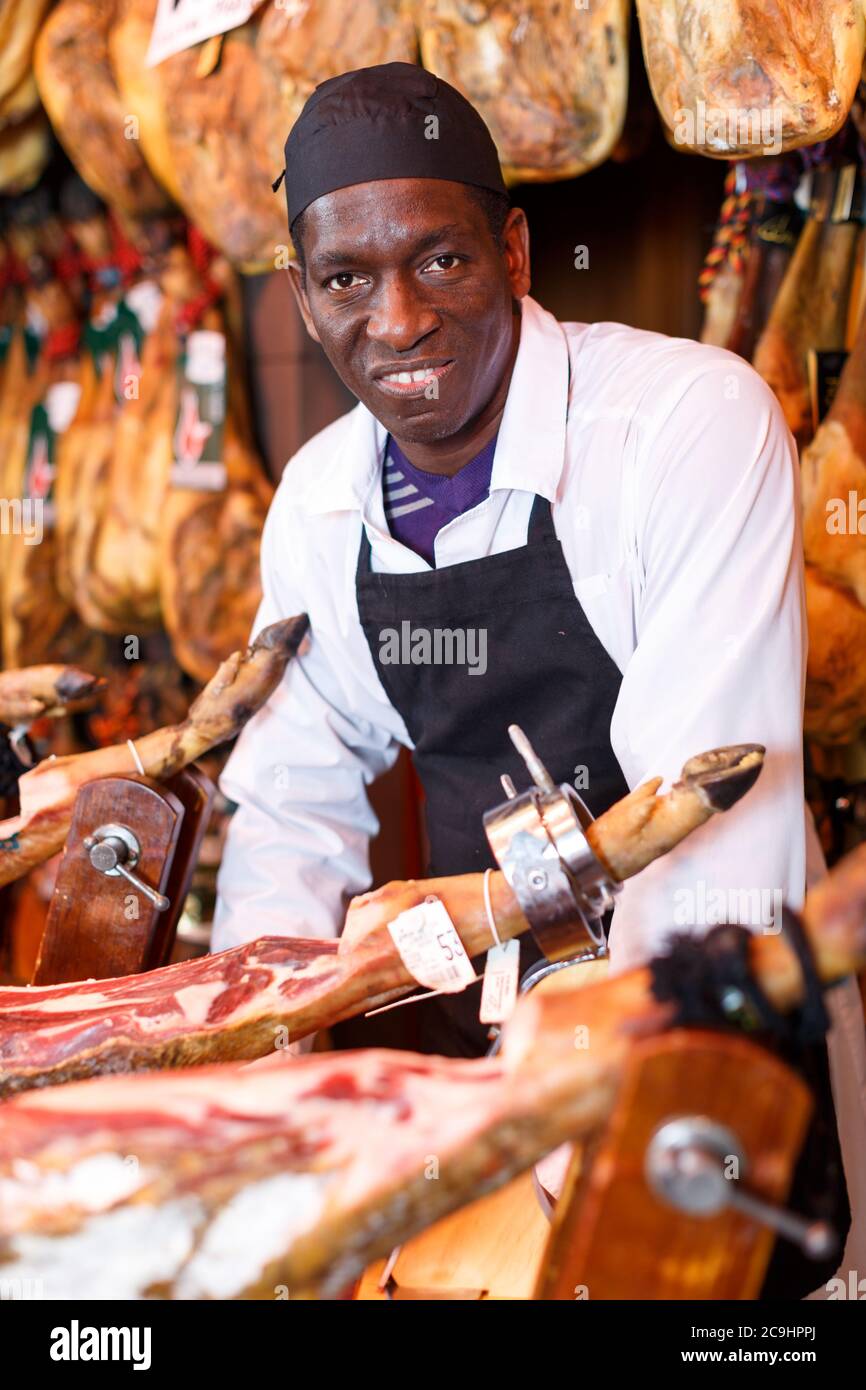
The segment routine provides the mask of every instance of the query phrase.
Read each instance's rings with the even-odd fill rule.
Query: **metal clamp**
[[[99,872],[109,877],[123,877],[149,900],[158,911],[166,911],[171,905],[169,899],[145,883],[131,871],[139,861],[141,850],[140,844],[133,831],[121,824],[108,823],[99,827],[83,840],[91,865]]]
[[[509,778],[502,779],[508,800],[486,812],[482,820],[490,847],[530,926],[536,941],[550,962],[574,958],[594,959],[606,954],[606,944],[599,920],[610,910],[620,885],[610,878],[591,848],[584,832],[594,818],[582,800],[568,784],[557,786],[520,727],[511,725],[508,732],[517,751],[521,754],[535,785],[519,796]]]

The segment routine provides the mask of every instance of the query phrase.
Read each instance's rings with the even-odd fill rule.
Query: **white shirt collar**
[[[564,463],[565,455],[569,360],[566,338],[558,321],[529,296],[522,300],[521,336],[498,437],[491,480],[491,490],[510,489],[529,491],[554,501]],[[311,514],[340,510],[363,510],[375,478],[379,475],[388,431],[361,402],[349,415],[343,441],[304,491],[304,509]]]

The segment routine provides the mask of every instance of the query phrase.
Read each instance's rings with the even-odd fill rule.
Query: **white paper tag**
[[[443,903],[438,898],[431,897],[402,913],[387,926],[403,963],[418,983],[430,989],[451,993],[460,992],[476,979],[475,972]]]
[[[159,0],[146,59],[146,67],[154,66],[171,56],[215,35],[226,32],[247,22],[262,0]]]
[[[487,1024],[504,1022],[510,1017],[515,1007],[518,986],[520,942],[515,938],[488,949],[483,979],[479,1018],[481,1023]]]

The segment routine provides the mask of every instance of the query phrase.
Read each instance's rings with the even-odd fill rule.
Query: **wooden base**
[[[551,1228],[535,1196],[531,1174],[525,1174],[507,1186],[436,1223],[402,1248],[392,1271],[391,1296],[397,1299],[453,1299],[462,1300],[529,1299]],[[378,1285],[387,1262],[380,1259],[366,1270],[355,1296],[360,1301],[385,1300],[388,1296]]]

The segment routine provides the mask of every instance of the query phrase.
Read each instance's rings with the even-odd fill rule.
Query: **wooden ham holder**
[[[679,1029],[636,1046],[610,1120],[593,1142],[575,1152],[549,1225],[532,1193],[529,1175],[438,1223],[404,1246],[388,1268],[381,1261],[366,1271],[355,1296],[360,1299],[716,1300],[757,1298],[775,1242],[771,1223],[799,1220],[778,1210],[788,1192],[813,1105],[808,1089],[796,1073],[765,1049],[737,1035]],[[740,1207],[727,1204],[712,1214],[689,1211],[661,1194],[666,1182],[672,1198],[684,1195],[676,1174],[692,1179],[690,1202],[707,1205],[722,1191]]]
[[[153,969],[168,963],[215,792],[214,785],[194,764],[162,782],[138,775],[106,777],[82,785],[76,797],[73,817],[48,914],[32,984],[45,985],[90,978],[109,978]]]

